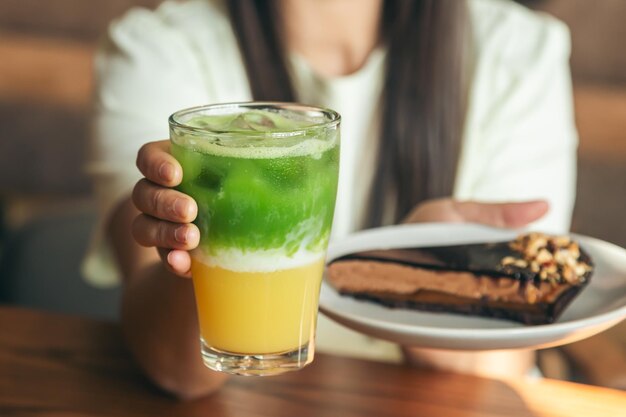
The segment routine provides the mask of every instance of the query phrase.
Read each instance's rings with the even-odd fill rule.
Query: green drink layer
[[[280,249],[283,254],[291,257],[299,251],[324,252],[330,233],[337,188],[339,158],[338,131],[317,127],[306,121],[289,119],[276,113],[255,111],[246,114],[245,121],[239,116],[198,116],[185,123],[190,126],[228,132],[227,137],[208,134],[204,138],[201,132],[173,132],[172,153],[183,167],[184,175],[180,190],[194,198],[198,205],[198,216],[195,222],[201,231],[201,249],[206,254],[216,256],[223,250],[234,249],[244,252]],[[285,136],[268,138],[258,132],[286,132]],[[291,136],[287,133],[291,130],[300,130],[298,135]]]

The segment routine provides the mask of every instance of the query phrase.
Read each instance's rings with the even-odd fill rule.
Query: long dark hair
[[[385,212],[385,198],[390,195],[396,196],[394,220],[399,221],[418,203],[427,199],[452,195],[456,173],[466,110],[467,76],[469,69],[466,65],[468,25],[467,3],[463,0],[385,0],[379,32],[380,41],[387,46],[385,77],[382,99],[378,166],[370,196],[368,226],[381,225]],[[228,0],[228,8],[246,67],[253,98],[259,100],[294,101],[295,97],[285,58],[282,31],[276,1],[258,0]]]

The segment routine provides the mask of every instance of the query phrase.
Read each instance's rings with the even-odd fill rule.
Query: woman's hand
[[[548,203],[544,201],[533,201],[513,203],[483,203],[468,201],[462,202],[447,198],[427,201],[419,205],[404,219],[404,223],[431,222],[454,222],[458,223],[467,222],[478,223],[494,227],[513,228],[520,228],[540,218],[546,214],[549,208]],[[419,348],[404,346],[403,351],[408,363],[420,367],[498,378],[527,375],[534,364],[534,352],[527,350],[492,351],[485,352],[453,351]]]
[[[140,245],[148,247],[156,247],[163,262],[170,271],[180,276],[190,277],[191,260],[188,251],[198,246],[200,235],[199,230],[192,222],[197,214],[197,206],[192,197],[170,188],[181,184],[183,174],[181,164],[171,155],[169,140],[146,143],[139,151],[137,159],[137,166],[145,178],[141,179],[134,187],[132,198],[134,204],[142,213],[135,218],[132,228],[133,237]]]
[[[544,216],[549,209],[548,203],[541,200],[535,201],[508,203],[484,203],[469,201],[459,201],[447,198],[426,201],[416,206],[402,222],[407,223],[434,222],[477,223],[495,227],[510,228],[520,228]]]
[[[181,166],[170,153],[170,145],[167,140],[145,144],[138,153],[137,166],[145,177],[136,184],[131,199],[125,198],[112,213],[108,223],[108,234],[122,275],[121,324],[128,347],[145,373],[156,385],[182,399],[198,398],[216,390],[226,381],[226,374],[211,371],[204,366],[199,350],[198,341],[200,336],[192,282],[176,276],[189,276],[190,258],[187,251],[197,246],[200,233],[196,226],[190,223],[197,215],[197,206],[192,198],[171,188],[181,183],[183,175]]]

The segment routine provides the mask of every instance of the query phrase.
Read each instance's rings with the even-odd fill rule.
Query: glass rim
[[[261,108],[273,108],[298,111],[302,112],[313,111],[321,113],[327,120],[303,127],[288,129],[281,129],[269,131],[246,131],[245,135],[249,137],[290,137],[306,135],[313,130],[332,128],[338,125],[341,121],[341,115],[337,112],[328,108],[292,102],[256,101],[247,101],[243,102],[236,102],[220,103],[196,106],[179,110],[169,116],[168,121],[170,128],[175,128],[190,132],[208,134],[219,136],[227,136],[232,135],[241,136],[241,132],[234,132],[227,130],[212,129],[208,127],[197,127],[191,126],[180,120],[181,117],[195,113],[199,113],[206,110],[221,109],[232,109],[245,108],[250,109]]]

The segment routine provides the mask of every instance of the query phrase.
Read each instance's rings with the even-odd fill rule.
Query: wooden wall
[[[554,15],[565,22],[572,30],[572,44],[573,48],[572,61],[573,72],[577,80],[589,83],[601,83],[626,84],[626,55],[623,51],[626,38],[626,0],[534,0],[529,5]]]
[[[82,169],[88,134],[88,121],[92,83],[92,55],[97,41],[106,28],[109,21],[133,5],[154,6],[159,0],[1,0],[0,5],[0,197],[40,194],[75,196],[88,194],[89,182]]]

